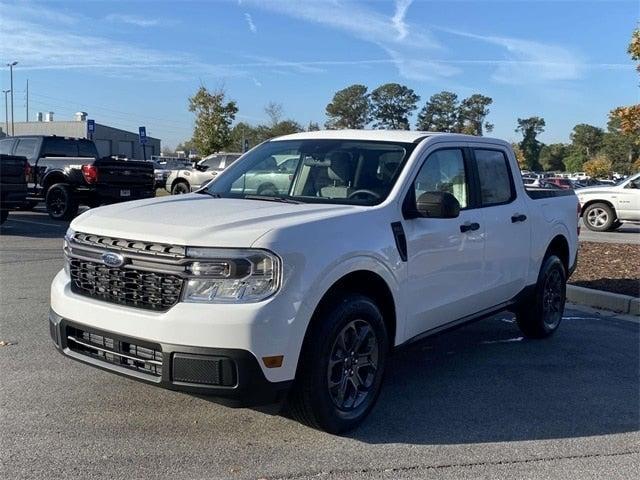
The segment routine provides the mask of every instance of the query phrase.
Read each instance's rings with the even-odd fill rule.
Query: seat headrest
[[[331,153],[329,156],[330,164],[327,171],[329,178],[334,181],[339,181],[345,184],[351,180],[351,172],[352,168],[350,155],[345,152],[336,151]]]

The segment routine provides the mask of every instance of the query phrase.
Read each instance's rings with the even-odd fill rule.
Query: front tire
[[[183,181],[179,181],[174,184],[171,190],[171,194],[173,195],[177,195],[190,193],[191,189],[188,183]]]
[[[69,185],[61,183],[53,185],[48,189],[45,200],[47,211],[50,217],[55,220],[71,220],[78,212],[79,205],[73,191]]]
[[[549,255],[544,259],[535,289],[534,294],[520,305],[516,313],[516,319],[522,333],[528,338],[545,338],[553,334],[560,325],[566,300],[566,288],[567,274],[563,263],[557,255]]]
[[[595,203],[588,206],[585,210],[583,216],[584,224],[588,229],[593,231],[602,232],[611,230],[617,219],[614,210],[608,205],[604,203]]]
[[[372,300],[363,295],[351,294],[324,308],[312,326],[303,347],[296,380],[289,398],[289,406],[292,416],[303,424],[335,434],[342,433],[357,427],[373,408],[380,391],[389,345],[388,335],[380,309]]]

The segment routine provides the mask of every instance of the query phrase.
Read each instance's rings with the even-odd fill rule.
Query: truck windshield
[[[237,198],[294,200],[300,202],[351,204],[360,205],[376,205],[387,197],[407,159],[415,147],[413,143],[395,143],[375,141],[337,140],[292,140],[267,142],[249,152],[223,172],[206,188],[208,192],[222,197]]]

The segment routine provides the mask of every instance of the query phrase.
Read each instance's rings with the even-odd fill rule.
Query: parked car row
[[[21,157],[26,160],[25,179],[27,186],[27,198],[23,208],[34,208],[41,200],[45,202],[47,211],[52,219],[65,220],[72,219],[76,215],[80,205],[94,207],[104,204],[151,197],[155,197],[154,170],[152,163],[141,161],[128,161],[106,157],[100,158],[94,142],[90,140],[53,136],[34,136],[11,137],[0,140],[0,153],[12,158]]]

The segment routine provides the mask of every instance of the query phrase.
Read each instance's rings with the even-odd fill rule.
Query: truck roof
[[[326,139],[345,140],[382,141],[409,143],[416,143],[426,138],[441,137],[445,137],[451,140],[467,140],[471,139],[482,142],[488,140],[492,143],[504,143],[504,141],[491,138],[451,133],[402,130],[375,130],[353,129],[346,129],[342,130],[325,130],[302,132],[283,136],[272,139],[271,141],[298,140]]]

